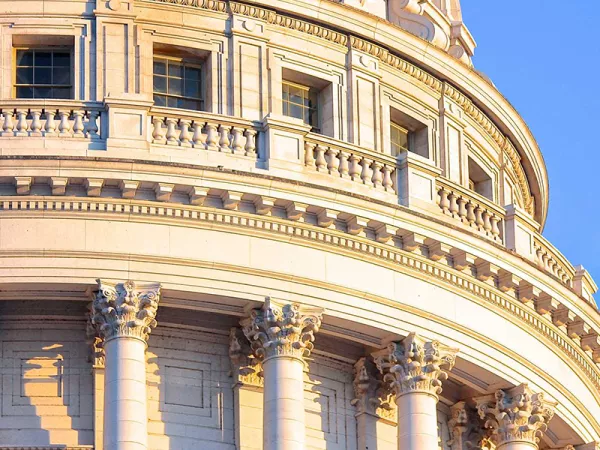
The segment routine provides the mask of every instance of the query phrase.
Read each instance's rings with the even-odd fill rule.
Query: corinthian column
[[[493,395],[476,398],[477,409],[481,418],[485,420],[485,427],[491,430],[491,437],[498,450],[537,450],[539,440],[548,423],[553,417],[556,404],[545,399],[543,393],[533,393],[526,383],[508,390],[499,390]]]
[[[444,345],[436,341],[428,342],[411,332],[403,341],[391,343],[388,348],[372,354],[378,368],[384,376],[384,381],[390,383],[395,392],[398,411],[398,450],[415,450],[438,449],[437,408],[438,396],[442,390],[442,381],[447,380],[447,372],[443,369],[449,370],[453,367],[457,350]]]
[[[254,354],[261,359],[264,377],[263,434],[263,450],[304,450],[305,446],[304,391],[303,372],[306,358],[313,349],[314,334],[319,330],[323,309],[306,307],[295,304],[279,304],[267,298],[262,308],[253,310],[249,318],[241,322],[245,336],[250,342]]]
[[[104,450],[147,450],[146,370],[145,357],[148,336],[152,328],[156,326],[155,316],[157,311],[160,292],[160,284],[137,285],[131,281],[115,284],[98,280],[98,291],[93,301],[92,322],[103,341],[105,356],[104,400],[104,433],[103,446]]]

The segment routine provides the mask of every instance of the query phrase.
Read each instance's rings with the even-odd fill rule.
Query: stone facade
[[[600,319],[593,297],[596,284],[582,266],[573,266],[542,234],[548,208],[548,180],[541,153],[525,122],[493,85],[471,68],[475,43],[463,22],[459,0],[290,0],[270,1],[182,0],[39,1],[3,2],[0,11],[0,352],[1,368],[0,449],[210,450],[377,450],[558,449],[595,450],[600,447]]]

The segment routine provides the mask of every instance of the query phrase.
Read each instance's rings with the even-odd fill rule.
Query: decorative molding
[[[232,367],[232,376],[236,384],[245,386],[264,387],[264,381],[261,363],[252,353],[251,347],[241,328],[231,328],[229,339],[229,354]]]
[[[414,333],[410,334],[400,342],[391,342],[386,349],[373,353],[373,357],[378,368],[384,376],[384,382],[389,382],[397,397],[407,394],[416,393],[422,393],[437,396],[442,392],[442,382],[448,378],[447,371],[451,370],[454,365],[458,349],[452,348],[437,341],[427,341]]]
[[[256,357],[263,361],[273,357],[286,356],[297,358],[303,361],[309,356],[313,348],[314,335],[320,328],[323,310],[319,308],[296,304],[279,303],[267,297],[262,307],[251,311],[251,316],[241,321],[244,334],[251,343],[252,350]]]
[[[554,415],[554,409],[557,403],[546,400],[543,393],[534,393],[526,383],[507,390],[498,390],[494,395],[481,397],[475,399],[480,418],[485,420],[485,427],[491,430],[492,441],[499,447],[508,443],[519,442],[525,442],[537,446],[543,432],[547,429],[547,425]]]
[[[93,313],[91,319],[92,323],[96,328],[98,333],[105,341],[113,338],[126,336],[139,338],[147,342],[148,335],[157,324],[155,318],[160,297],[160,284],[153,284],[137,285],[132,281],[115,284],[97,279],[98,291],[93,298]]]
[[[0,214],[18,215],[29,214],[44,214],[45,216],[86,213],[92,216],[117,218],[121,214],[127,221],[133,216],[151,221],[157,220],[172,223],[184,223],[188,226],[235,227],[238,231],[245,228],[251,233],[265,233],[308,240],[318,245],[326,246],[331,251],[348,252],[370,258],[395,267],[401,266],[413,276],[437,279],[447,288],[462,295],[474,298],[503,311],[521,324],[526,324],[557,347],[584,372],[595,388],[600,390],[600,370],[594,362],[590,353],[583,350],[580,341],[571,339],[566,333],[566,324],[553,323],[554,317],[548,318],[522,303],[515,292],[502,292],[493,284],[478,281],[468,269],[471,265],[467,258],[463,260],[457,258],[463,251],[459,249],[450,249],[454,258],[444,258],[438,261],[432,261],[414,251],[423,244],[411,247],[410,234],[391,240],[385,245],[363,236],[353,236],[350,226],[346,233],[270,216],[180,204],[162,204],[140,200],[68,198],[28,199],[20,196],[3,198],[0,202]],[[557,309],[556,313],[569,312],[568,308],[561,304],[562,309]],[[405,230],[398,230],[399,237]]]

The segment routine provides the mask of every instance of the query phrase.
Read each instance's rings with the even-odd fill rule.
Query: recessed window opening
[[[411,152],[429,159],[428,133],[426,126],[407,114],[394,108],[390,108],[390,144],[391,154],[396,157],[403,152]]]
[[[153,80],[154,102],[156,106],[162,106],[185,109],[200,110],[204,110],[204,101],[202,93],[202,67],[198,62],[192,63],[180,58],[176,58],[159,56],[155,56],[153,63]]]
[[[57,49],[48,48],[28,49],[16,48],[16,55],[15,94],[17,98],[73,99],[72,62],[72,55],[70,49],[61,48]]]
[[[493,183],[492,179],[485,170],[470,157],[468,163],[469,177],[469,188],[473,191],[488,199],[493,201]]]
[[[282,111],[283,115],[300,119],[318,131],[318,110],[317,93],[310,87],[287,81],[282,82]]]

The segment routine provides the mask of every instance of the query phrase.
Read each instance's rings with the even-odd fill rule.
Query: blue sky
[[[600,45],[597,35],[600,16],[600,0],[580,0],[574,3],[557,0],[461,0],[464,20],[478,44],[474,59],[475,67],[489,76],[497,87],[522,115],[536,137],[546,162],[550,183],[550,203],[548,219],[543,234],[575,265],[582,264],[600,285],[600,140],[600,116],[597,111],[600,105]]]

